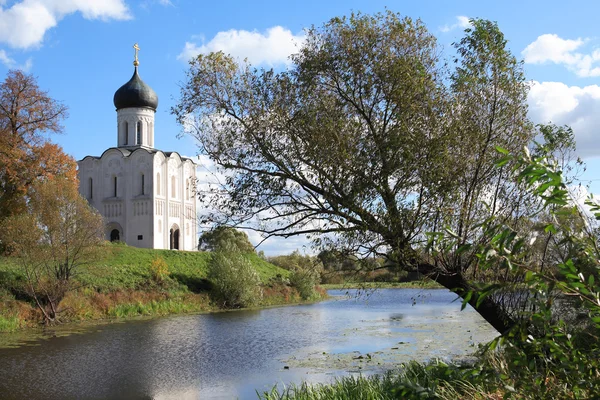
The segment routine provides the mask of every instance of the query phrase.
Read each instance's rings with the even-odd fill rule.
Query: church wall
[[[153,248],[152,223],[153,205],[151,193],[152,187],[152,181],[150,177],[152,173],[152,155],[144,150],[137,151],[128,159],[119,149],[109,149],[98,159],[88,157],[79,162],[78,174],[80,182],[80,193],[100,212],[106,223],[105,238],[110,241],[111,231],[116,228],[119,232],[119,239],[133,246],[145,248]],[[141,195],[141,177],[144,173],[144,189],[145,195]],[[92,191],[90,194],[90,177],[92,181]]]
[[[163,153],[159,151],[154,158],[153,177],[154,187],[153,185],[154,207],[154,218],[155,222],[154,227],[154,248],[161,249],[169,249],[169,244],[167,232],[168,228],[166,224],[167,209],[166,204],[167,199],[165,191],[166,185],[166,170],[165,157]]]
[[[127,243],[136,247],[149,248],[153,248],[154,240],[153,221],[154,208],[153,199],[153,183],[152,179],[153,167],[153,159],[154,155],[142,149],[132,152],[127,160],[128,168],[126,187],[128,192],[126,197],[127,203],[127,224],[128,228]]]

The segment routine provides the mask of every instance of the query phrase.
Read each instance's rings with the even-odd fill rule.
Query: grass
[[[1,315],[0,316],[0,332],[6,333],[9,332],[14,332],[18,330],[21,326],[21,324],[19,318],[15,316],[10,317],[5,317]]]
[[[339,378],[329,384],[310,384],[292,385],[281,390],[276,387],[267,392],[258,393],[259,398],[265,400],[315,400],[369,399],[373,400],[404,399],[483,399],[498,400],[503,398],[503,391],[499,391],[494,386],[480,383],[470,383],[468,369],[435,361],[429,364],[424,364],[413,361],[401,365],[398,371],[390,371],[382,375],[364,376],[351,376]]]
[[[208,252],[188,252],[169,250],[162,250],[142,249],[119,244],[105,244],[106,250],[104,257],[86,267],[79,279],[83,285],[98,288],[102,290],[111,290],[134,289],[144,285],[151,276],[149,266],[154,258],[161,257],[167,263],[171,278],[187,286],[193,291],[198,292],[205,288],[209,262],[212,254]],[[257,271],[262,281],[266,283],[277,275],[287,276],[289,272],[267,262],[256,255],[252,254],[247,256]],[[2,261],[0,261],[0,271],[2,268]]]
[[[101,252],[101,256],[88,265],[82,266],[74,278],[73,285],[76,289],[69,292],[60,304],[62,321],[77,321],[110,318],[126,318],[143,315],[163,315],[179,313],[216,311],[220,308],[212,303],[209,295],[211,283],[207,278],[208,264],[212,256],[210,252],[193,252],[141,249],[121,244],[106,243]],[[0,257],[0,332],[12,332],[24,327],[37,325],[42,317],[32,302],[26,301],[27,297],[23,290],[24,276],[15,258]],[[254,254],[246,256],[259,275],[266,294],[259,305],[272,305],[298,302],[298,294],[296,290],[280,283],[289,276],[289,272],[271,264]],[[157,281],[150,264],[158,257],[166,263],[166,278]]]
[[[281,390],[276,387],[270,391],[257,394],[260,398],[266,400],[311,400],[315,399],[324,400],[360,399],[384,400],[399,399],[455,399],[459,398],[482,399],[496,399],[495,394],[487,394],[487,387],[473,385],[462,378],[459,366],[449,366],[441,362],[435,361],[430,364],[422,364],[415,361],[401,365],[398,371],[390,371],[382,375],[364,376],[351,376],[339,378],[329,384],[310,384],[292,385]]]

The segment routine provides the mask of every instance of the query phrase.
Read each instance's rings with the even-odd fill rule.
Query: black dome
[[[144,83],[138,74],[136,66],[134,73],[131,79],[125,84],[118,89],[115,93],[113,101],[117,110],[125,108],[136,108],[143,107],[150,108],[156,111],[158,104],[158,97],[151,87]]]

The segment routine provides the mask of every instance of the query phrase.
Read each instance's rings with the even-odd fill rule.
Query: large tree
[[[523,202],[509,174],[510,166],[495,169],[496,146],[511,150],[527,145],[534,132],[526,116],[526,86],[521,66],[506,48],[506,41],[495,23],[474,19],[463,40],[457,43],[456,68],[452,74],[442,62],[436,40],[420,22],[389,12],[373,15],[354,14],[347,18],[334,18],[322,27],[309,29],[306,41],[292,58],[293,66],[284,72],[256,70],[221,53],[202,54],[192,61],[178,106],[172,110],[182,124],[199,140],[201,152],[230,173],[223,185],[208,194],[216,213],[208,216],[211,220],[240,226],[249,223],[266,234],[285,237],[300,233],[321,235],[315,240],[321,245],[335,233],[335,240],[356,252],[382,255],[403,268],[419,268],[465,297],[472,289],[469,273],[477,265],[474,253],[464,257],[465,244],[475,242],[482,231],[478,226],[485,214],[515,216],[514,209]],[[492,299],[469,295],[468,300],[498,331],[505,331],[513,322],[510,315]],[[424,251],[425,232],[445,228],[453,232],[452,245],[445,248],[444,257]]]
[[[67,115],[67,108],[61,103],[49,97],[48,93],[40,89],[34,77],[17,70],[11,70],[0,86],[0,219],[25,211],[28,188],[37,180],[62,175],[74,180],[76,179],[76,164],[72,157],[65,154],[59,146],[48,141],[47,133],[60,133],[63,129],[61,122]]]

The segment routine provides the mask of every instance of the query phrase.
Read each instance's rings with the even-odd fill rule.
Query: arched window
[[[141,144],[142,132],[142,122],[140,121],[137,122],[136,137],[136,144],[139,145]]]
[[[144,195],[145,193],[145,187],[144,189],[145,183],[145,175],[143,174],[141,174],[141,194]]]
[[[124,125],[124,145],[128,145],[128,122],[125,122]]]
[[[175,176],[172,176],[171,179],[171,196],[172,198],[176,198],[176,180]]]
[[[93,180],[90,176],[89,181],[89,199],[93,199]]]
[[[114,183],[114,197],[117,197],[117,186],[118,188],[117,181],[117,176],[115,176],[113,177]]]
[[[161,195],[161,184],[160,173],[157,173],[156,176],[156,181],[157,195]]]

